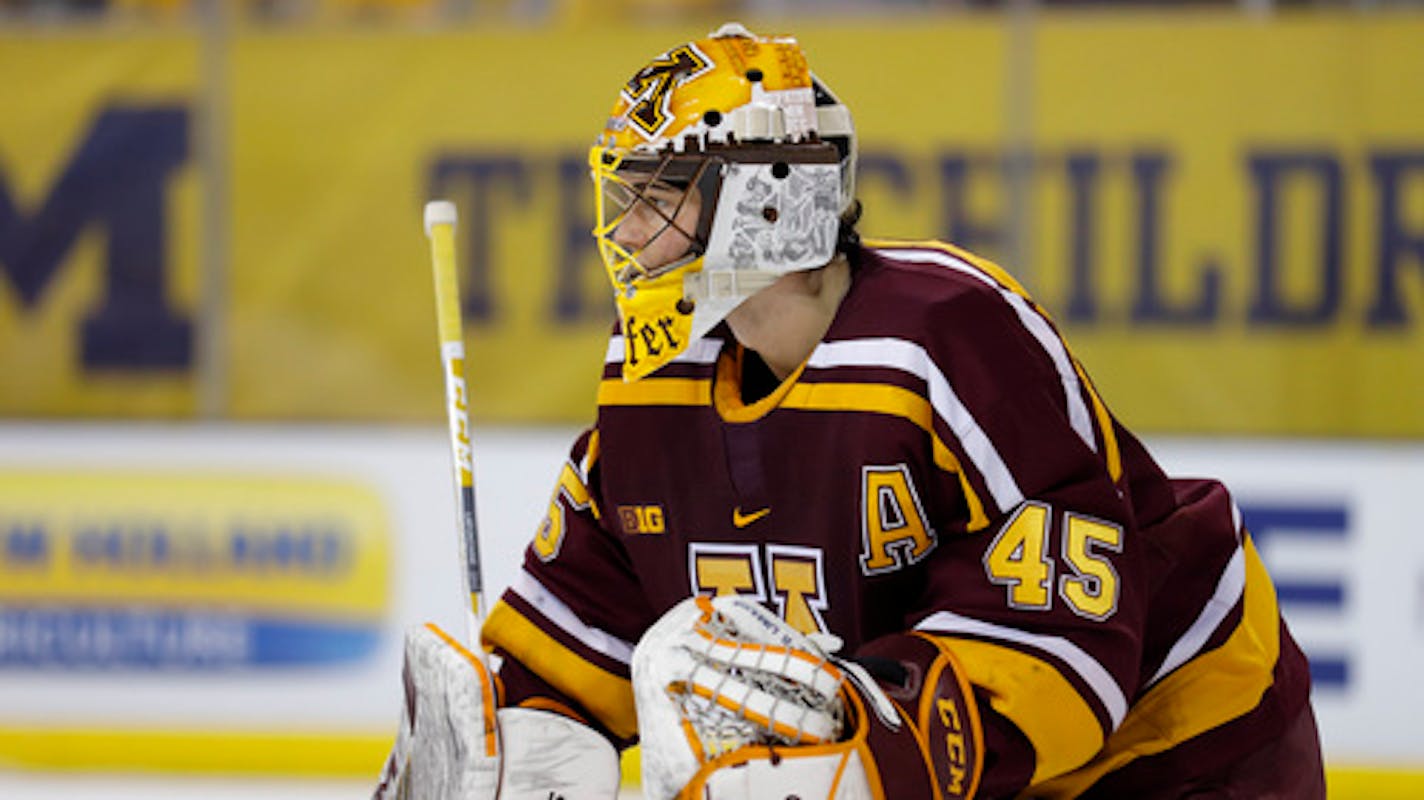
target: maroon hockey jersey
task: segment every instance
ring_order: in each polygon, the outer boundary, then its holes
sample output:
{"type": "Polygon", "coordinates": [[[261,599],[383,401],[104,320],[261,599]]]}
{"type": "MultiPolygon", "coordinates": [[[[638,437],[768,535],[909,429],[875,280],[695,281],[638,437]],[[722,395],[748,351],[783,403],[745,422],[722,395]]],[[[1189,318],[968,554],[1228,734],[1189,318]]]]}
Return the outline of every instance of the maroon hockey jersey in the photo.
{"type": "Polygon", "coordinates": [[[765,396],[747,403],[742,386],[744,353],[722,326],[652,376],[627,384],[620,376],[627,343],[615,333],[607,350],[596,425],[576,442],[518,578],[490,614],[483,637],[545,692],[625,742],[637,735],[628,664],[638,637],[666,610],[693,592],[754,595],[802,631],[832,631],[850,654],[879,637],[910,630],[941,638],[961,662],[980,702],[991,764],[983,793],[1067,797],[1135,787],[1174,774],[1198,774],[1274,735],[1307,702],[1307,665],[1281,623],[1272,586],[1227,491],[1215,481],[1168,479],[1135,438],[1114,419],[1047,316],[1002,269],[956,248],[937,243],[868,242],[853,254],[853,282],[825,336],[801,368],[765,396]]]}

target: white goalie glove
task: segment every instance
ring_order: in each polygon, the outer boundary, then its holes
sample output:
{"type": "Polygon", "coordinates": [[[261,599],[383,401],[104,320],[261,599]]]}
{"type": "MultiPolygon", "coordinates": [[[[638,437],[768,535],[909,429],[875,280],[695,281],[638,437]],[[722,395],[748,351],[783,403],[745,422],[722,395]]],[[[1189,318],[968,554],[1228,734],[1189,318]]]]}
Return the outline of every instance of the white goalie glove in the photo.
{"type": "Polygon", "coordinates": [[[398,736],[374,795],[374,800],[611,800],[618,795],[619,763],[615,749],[602,735],[576,720],[553,712],[520,708],[498,708],[493,678],[479,659],[431,623],[406,632],[403,674],[405,699],[398,736]]]}
{"type": "MultiPolygon", "coordinates": [[[[785,798],[793,795],[805,800],[859,800],[885,796],[869,740],[910,735],[893,703],[858,665],[834,659],[827,653],[840,647],[834,636],[804,636],[750,598],[737,596],[688,598],[665,614],[641,639],[633,654],[632,673],[642,751],[642,790],[647,800],[678,798],[785,798]]],[[[919,763],[918,750],[912,738],[906,743],[919,763]]]]}

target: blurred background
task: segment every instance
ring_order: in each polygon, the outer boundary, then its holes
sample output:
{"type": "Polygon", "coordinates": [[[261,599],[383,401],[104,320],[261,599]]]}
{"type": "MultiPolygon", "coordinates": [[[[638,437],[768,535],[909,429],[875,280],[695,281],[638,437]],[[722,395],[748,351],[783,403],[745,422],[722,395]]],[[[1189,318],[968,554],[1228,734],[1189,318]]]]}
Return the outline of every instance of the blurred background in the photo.
{"type": "Polygon", "coordinates": [[[1282,607],[1311,658],[1332,798],[1424,797],[1424,692],[1424,541],[1413,503],[1424,481],[1424,2],[1005,0],[0,0],[0,794],[7,798],[366,797],[396,723],[400,630],[428,618],[462,631],[449,461],[422,204],[436,196],[456,200],[482,545],[491,597],[507,582],[544,508],[566,448],[591,415],[612,306],[589,234],[592,203],[584,152],[625,79],[654,55],[732,19],[801,38],[816,71],[856,113],[867,235],[950,239],[1008,266],[1056,318],[1120,419],[1149,439],[1170,471],[1227,479],[1277,579],[1282,607]]]}

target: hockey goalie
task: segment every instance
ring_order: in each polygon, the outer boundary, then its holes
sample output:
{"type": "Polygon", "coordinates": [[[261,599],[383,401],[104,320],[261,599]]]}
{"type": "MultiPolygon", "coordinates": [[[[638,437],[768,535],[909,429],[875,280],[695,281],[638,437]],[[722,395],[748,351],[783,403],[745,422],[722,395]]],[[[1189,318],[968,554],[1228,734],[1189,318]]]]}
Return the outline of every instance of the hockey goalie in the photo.
{"type": "MultiPolygon", "coordinates": [[[[855,195],[856,142],[849,110],[810,70],[796,39],[754,34],[737,24],[663,52],[629,78],[588,157],[595,190],[595,235],[619,314],[602,369],[596,423],[574,442],[517,577],[485,620],[481,639],[498,671],[430,626],[411,632],[406,645],[404,719],[377,796],[451,800],[615,798],[619,750],[640,743],[645,798],[960,799],[975,798],[1324,798],[1324,785],[1306,661],[1280,617],[1272,583],[1227,489],[1215,480],[1169,478],[1112,412],[1046,313],[1003,268],[950,244],[861,239],[855,195]]],[[[940,100],[934,88],[955,75],[899,75],[892,90],[907,117],[940,100]]]]}

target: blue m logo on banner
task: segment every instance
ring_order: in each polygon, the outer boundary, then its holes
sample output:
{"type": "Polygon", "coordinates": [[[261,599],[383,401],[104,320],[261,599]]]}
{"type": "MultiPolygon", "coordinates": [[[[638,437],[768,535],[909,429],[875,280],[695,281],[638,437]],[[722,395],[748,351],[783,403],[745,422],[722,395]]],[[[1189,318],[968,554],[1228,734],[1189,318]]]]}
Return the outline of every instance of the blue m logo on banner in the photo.
{"type": "Polygon", "coordinates": [[[81,235],[94,227],[102,227],[108,245],[103,299],[82,322],[81,359],[87,369],[185,369],[192,363],[192,319],[171,307],[165,291],[168,278],[167,182],[189,157],[189,112],[183,106],[111,106],[102,111],[41,204],[27,213],[16,201],[0,164],[0,271],[10,280],[24,309],[36,308],[81,235]]]}

